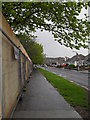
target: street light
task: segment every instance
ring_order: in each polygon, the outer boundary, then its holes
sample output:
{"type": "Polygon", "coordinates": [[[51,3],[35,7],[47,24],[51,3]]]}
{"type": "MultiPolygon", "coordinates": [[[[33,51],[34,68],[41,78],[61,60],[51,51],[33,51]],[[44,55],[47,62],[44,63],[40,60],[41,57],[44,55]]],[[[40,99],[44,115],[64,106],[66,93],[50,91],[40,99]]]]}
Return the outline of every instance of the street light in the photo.
{"type": "Polygon", "coordinates": [[[72,51],[76,53],[77,61],[76,60],[77,64],[77,70],[79,70],[79,57],[77,52],[76,51],[72,51]]]}

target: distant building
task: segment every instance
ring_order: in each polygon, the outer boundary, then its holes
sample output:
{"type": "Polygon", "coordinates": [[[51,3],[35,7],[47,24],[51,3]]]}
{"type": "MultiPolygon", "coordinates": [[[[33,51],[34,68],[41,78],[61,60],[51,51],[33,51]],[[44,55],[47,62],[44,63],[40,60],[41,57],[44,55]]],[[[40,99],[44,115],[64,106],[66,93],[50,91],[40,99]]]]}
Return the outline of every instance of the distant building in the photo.
{"type": "Polygon", "coordinates": [[[77,65],[82,66],[83,65],[85,60],[85,56],[81,54],[80,55],[76,55],[66,61],[66,63],[70,64],[74,64],[76,67],[77,65]]]}
{"type": "Polygon", "coordinates": [[[65,58],[61,57],[55,58],[47,58],[49,57],[45,58],[44,63],[48,65],[59,65],[65,63],[65,58]]]}
{"type": "Polygon", "coordinates": [[[86,57],[85,55],[84,65],[89,65],[90,67],[90,52],[86,57]]]}
{"type": "Polygon", "coordinates": [[[55,66],[65,64],[74,64],[75,66],[79,66],[77,65],[81,66],[86,65],[90,65],[90,54],[89,54],[86,56],[85,56],[81,54],[77,55],[79,54],[76,55],[71,58],[65,56],[65,58],[63,57],[51,58],[47,58],[49,57],[45,58],[45,59],[44,63],[48,65],[55,66]]]}
{"type": "Polygon", "coordinates": [[[70,58],[66,56],[65,57],[65,61],[69,60],[70,58]]]}

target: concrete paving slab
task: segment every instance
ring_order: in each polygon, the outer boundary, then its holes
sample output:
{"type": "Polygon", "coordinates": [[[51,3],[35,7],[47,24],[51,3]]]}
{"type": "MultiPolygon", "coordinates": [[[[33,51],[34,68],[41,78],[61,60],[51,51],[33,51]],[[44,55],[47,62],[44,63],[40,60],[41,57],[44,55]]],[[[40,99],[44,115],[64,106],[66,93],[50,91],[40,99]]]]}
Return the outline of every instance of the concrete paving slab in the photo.
{"type": "Polygon", "coordinates": [[[27,86],[27,90],[24,96],[22,101],[18,103],[16,110],[14,113],[13,118],[81,118],[81,116],[74,110],[75,109],[71,107],[57,91],[38,71],[34,71],[30,80],[30,81],[27,86]]]}

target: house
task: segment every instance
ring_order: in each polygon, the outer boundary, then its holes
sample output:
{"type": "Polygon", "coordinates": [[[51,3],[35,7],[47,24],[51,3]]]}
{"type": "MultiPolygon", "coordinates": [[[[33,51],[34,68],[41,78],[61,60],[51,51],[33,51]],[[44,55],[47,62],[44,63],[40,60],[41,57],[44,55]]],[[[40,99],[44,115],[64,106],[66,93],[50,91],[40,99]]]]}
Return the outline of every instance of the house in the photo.
{"type": "Polygon", "coordinates": [[[89,65],[90,67],[90,52],[86,57],[85,55],[84,65],[89,65]]]}
{"type": "Polygon", "coordinates": [[[84,64],[85,56],[81,54],[80,55],[76,55],[66,61],[66,63],[70,64],[74,64],[76,67],[77,65],[82,66],[84,64]]]}
{"type": "Polygon", "coordinates": [[[44,64],[46,64],[51,66],[55,65],[59,65],[65,63],[65,58],[63,57],[51,58],[47,57],[46,59],[45,57],[44,64]]]}

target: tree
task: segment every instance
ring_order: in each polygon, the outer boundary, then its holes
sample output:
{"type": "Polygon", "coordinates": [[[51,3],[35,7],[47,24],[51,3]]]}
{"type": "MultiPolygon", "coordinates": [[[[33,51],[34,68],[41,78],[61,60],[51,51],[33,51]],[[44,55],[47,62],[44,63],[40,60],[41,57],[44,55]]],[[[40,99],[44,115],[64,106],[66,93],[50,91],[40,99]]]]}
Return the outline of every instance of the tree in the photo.
{"type": "Polygon", "coordinates": [[[17,36],[22,44],[26,50],[29,56],[34,64],[42,64],[44,60],[43,48],[42,45],[41,45],[36,42],[32,40],[31,40],[30,36],[26,36],[25,34],[21,35],[17,35],[17,36]]]}
{"type": "Polygon", "coordinates": [[[31,59],[34,64],[42,64],[44,60],[43,49],[42,45],[39,44],[35,42],[33,42],[31,48],[30,49],[30,53],[29,51],[30,57],[31,59]]]}
{"type": "Polygon", "coordinates": [[[36,31],[36,29],[41,29],[41,31],[46,30],[51,31],[54,36],[55,40],[56,40],[61,44],[66,46],[67,47],[79,49],[81,47],[87,48],[88,47],[87,43],[88,43],[87,37],[88,38],[90,34],[90,23],[87,19],[88,17],[85,13],[85,19],[78,19],[77,17],[81,11],[81,10],[84,6],[86,10],[89,5],[90,7],[90,1],[88,2],[63,2],[62,4],[58,2],[19,2],[3,2],[2,5],[2,11],[4,15],[10,24],[14,32],[19,31],[16,33],[20,34],[24,32],[25,34],[29,34],[36,31]]]}

